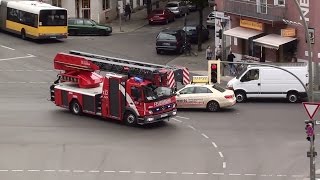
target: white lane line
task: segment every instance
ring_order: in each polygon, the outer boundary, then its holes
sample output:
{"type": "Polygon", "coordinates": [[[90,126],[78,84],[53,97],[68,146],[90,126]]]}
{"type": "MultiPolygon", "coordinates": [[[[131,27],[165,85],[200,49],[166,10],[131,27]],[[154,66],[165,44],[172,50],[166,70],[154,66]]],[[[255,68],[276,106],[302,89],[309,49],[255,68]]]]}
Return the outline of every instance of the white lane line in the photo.
{"type": "Polygon", "coordinates": [[[0,61],[6,61],[18,59],[23,59],[35,57],[36,56],[30,55],[26,56],[25,56],[10,58],[6,58],[0,59],[0,61]]]}
{"type": "Polygon", "coordinates": [[[275,175],[278,177],[286,177],[288,175],[275,175]]]}
{"type": "Polygon", "coordinates": [[[187,175],[193,175],[195,173],[191,172],[183,172],[180,174],[187,175]]]}
{"type": "Polygon", "coordinates": [[[301,178],[305,176],[303,175],[292,175],[292,177],[299,178],[301,178]]]}
{"type": "Polygon", "coordinates": [[[74,173],[84,173],[86,171],[82,170],[73,170],[74,173]]]}
{"type": "Polygon", "coordinates": [[[29,172],[40,172],[40,170],[30,169],[31,170],[26,170],[29,172]]]}
{"type": "Polygon", "coordinates": [[[60,172],[70,172],[70,170],[57,170],[60,172]]]}
{"type": "Polygon", "coordinates": [[[193,126],[189,125],[188,126],[188,127],[196,131],[196,130],[193,126]]]}
{"type": "Polygon", "coordinates": [[[119,171],[119,173],[130,173],[132,171],[119,171]]]}
{"type": "Polygon", "coordinates": [[[243,174],[246,176],[256,176],[258,174],[243,174]]]}
{"type": "Polygon", "coordinates": [[[182,121],[175,118],[171,118],[171,119],[180,123],[182,122],[182,121]]]}
{"type": "Polygon", "coordinates": [[[56,70],[6,70],[2,69],[1,71],[0,69],[0,72],[36,72],[34,71],[39,72],[52,72],[56,70]]]}
{"type": "Polygon", "coordinates": [[[224,173],[212,173],[212,175],[224,175],[224,173]]]}
{"type": "MultiPolygon", "coordinates": [[[[14,172],[23,172],[25,170],[15,169],[10,171],[14,172]]],[[[8,171],[7,169],[6,171],[8,171]]]]}
{"type": "Polygon", "coordinates": [[[229,175],[232,176],[240,176],[241,174],[230,173],[229,175]]]}
{"type": "Polygon", "coordinates": [[[223,167],[225,170],[226,166],[226,162],[223,162],[223,167]]]}
{"type": "Polygon", "coordinates": [[[209,138],[206,134],[202,133],[201,135],[207,139],[209,138]]]}
{"type": "Polygon", "coordinates": [[[189,120],[190,118],[179,116],[175,116],[182,119],[185,119],[189,120]]]}
{"type": "Polygon", "coordinates": [[[219,152],[220,157],[223,158],[224,157],[222,153],[223,152],[219,152]]]}
{"type": "Polygon", "coordinates": [[[153,171],[151,172],[149,173],[151,174],[161,174],[163,172],[153,171]]]}
{"type": "Polygon", "coordinates": [[[8,172],[10,170],[0,170],[0,172],[8,172]]]}
{"type": "Polygon", "coordinates": [[[109,173],[115,173],[117,171],[104,171],[102,172],[109,173]]]}
{"type": "Polygon", "coordinates": [[[260,176],[265,177],[272,177],[272,175],[263,174],[260,176]]]}
{"type": "Polygon", "coordinates": [[[177,174],[177,172],[166,172],[166,174],[177,174]]]}
{"type": "Polygon", "coordinates": [[[15,49],[2,45],[0,46],[3,48],[5,48],[11,50],[15,50],[15,49]]]}
{"type": "Polygon", "coordinates": [[[208,175],[210,173],[195,173],[198,175],[208,175]]]}
{"type": "Polygon", "coordinates": [[[45,172],[55,172],[57,170],[48,169],[46,170],[42,170],[45,172]]]}
{"type": "Polygon", "coordinates": [[[215,142],[212,142],[212,144],[216,149],[218,147],[215,142]]]}
{"type": "Polygon", "coordinates": [[[29,56],[35,57],[35,56],[31,54],[26,54],[29,56]]]}
{"type": "Polygon", "coordinates": [[[97,170],[91,170],[88,172],[93,173],[99,173],[101,171],[97,170]]]}
{"type": "Polygon", "coordinates": [[[140,174],[145,174],[147,172],[143,171],[136,171],[133,173],[140,174]]]}

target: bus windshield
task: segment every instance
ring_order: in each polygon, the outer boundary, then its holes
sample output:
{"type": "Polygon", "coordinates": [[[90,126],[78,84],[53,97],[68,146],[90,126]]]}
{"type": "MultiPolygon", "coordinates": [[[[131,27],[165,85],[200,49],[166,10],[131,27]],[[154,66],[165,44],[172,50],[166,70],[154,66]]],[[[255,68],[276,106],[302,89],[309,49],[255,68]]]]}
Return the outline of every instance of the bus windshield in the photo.
{"type": "Polygon", "coordinates": [[[39,25],[42,26],[67,26],[67,11],[65,10],[42,10],[40,11],[39,20],[39,25]]]}

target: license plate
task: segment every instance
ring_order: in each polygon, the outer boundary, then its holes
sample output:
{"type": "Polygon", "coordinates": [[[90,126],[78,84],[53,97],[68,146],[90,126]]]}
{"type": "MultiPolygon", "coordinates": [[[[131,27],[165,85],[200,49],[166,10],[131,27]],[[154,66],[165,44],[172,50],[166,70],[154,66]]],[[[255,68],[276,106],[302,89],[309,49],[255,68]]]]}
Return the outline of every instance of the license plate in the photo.
{"type": "Polygon", "coordinates": [[[166,117],[169,115],[167,114],[163,114],[162,113],[161,118],[166,117]]]}
{"type": "Polygon", "coordinates": [[[49,37],[52,39],[56,39],[56,37],[52,36],[53,37],[49,37]]]}
{"type": "Polygon", "coordinates": [[[162,45],[170,46],[169,45],[171,44],[169,43],[164,43],[162,45]]]}

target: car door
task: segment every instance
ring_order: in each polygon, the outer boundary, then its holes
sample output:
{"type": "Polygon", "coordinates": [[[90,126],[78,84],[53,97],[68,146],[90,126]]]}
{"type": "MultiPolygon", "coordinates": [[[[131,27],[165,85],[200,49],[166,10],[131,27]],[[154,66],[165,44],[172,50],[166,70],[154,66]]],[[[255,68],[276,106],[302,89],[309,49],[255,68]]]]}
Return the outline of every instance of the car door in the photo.
{"type": "Polygon", "coordinates": [[[186,87],[178,91],[176,98],[177,100],[177,107],[180,108],[191,108],[192,106],[190,99],[191,99],[194,93],[195,87],[186,87]]]}
{"type": "Polygon", "coordinates": [[[74,27],[77,29],[77,33],[79,34],[83,34],[84,32],[84,24],[82,23],[84,23],[83,19],[76,19],[74,27]]]}
{"type": "Polygon", "coordinates": [[[259,69],[249,69],[245,74],[240,77],[240,82],[239,87],[241,87],[241,89],[245,90],[247,94],[247,97],[260,97],[261,90],[261,86],[260,73],[259,69]]]}
{"type": "Polygon", "coordinates": [[[193,99],[194,103],[194,108],[206,108],[207,103],[209,102],[210,98],[213,94],[211,90],[206,87],[204,87],[198,86],[200,87],[195,87],[195,91],[193,99]]]}
{"type": "Polygon", "coordinates": [[[87,19],[85,19],[84,22],[84,33],[87,34],[96,34],[98,33],[97,30],[91,21],[87,19]]]}

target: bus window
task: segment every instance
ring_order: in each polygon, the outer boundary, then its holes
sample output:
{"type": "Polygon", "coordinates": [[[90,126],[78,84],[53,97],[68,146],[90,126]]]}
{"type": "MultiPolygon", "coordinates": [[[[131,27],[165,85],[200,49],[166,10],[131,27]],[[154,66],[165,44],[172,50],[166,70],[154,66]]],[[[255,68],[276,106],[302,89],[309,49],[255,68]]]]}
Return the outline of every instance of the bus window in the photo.
{"type": "Polygon", "coordinates": [[[39,20],[41,25],[44,26],[66,26],[67,24],[67,11],[65,10],[41,10],[39,20]]]}

